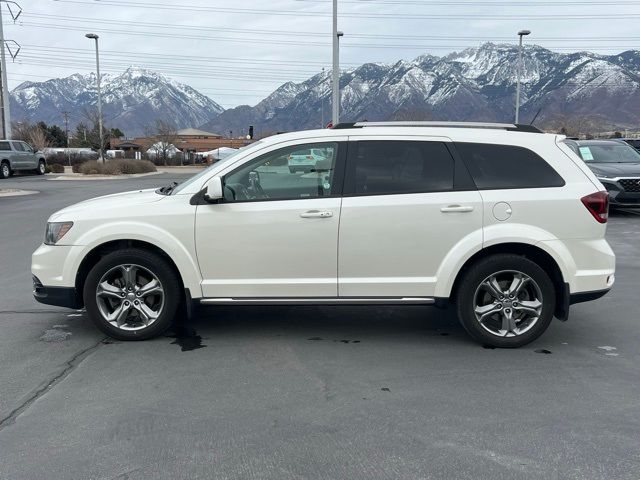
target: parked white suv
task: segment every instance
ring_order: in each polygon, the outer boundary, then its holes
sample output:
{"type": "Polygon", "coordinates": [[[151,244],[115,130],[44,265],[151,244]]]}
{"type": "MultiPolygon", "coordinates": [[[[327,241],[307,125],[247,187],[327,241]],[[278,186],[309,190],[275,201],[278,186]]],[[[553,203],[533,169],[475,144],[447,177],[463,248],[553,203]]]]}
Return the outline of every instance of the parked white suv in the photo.
{"type": "Polygon", "coordinates": [[[594,175],[558,135],[543,134],[533,127],[498,124],[439,124],[426,122],[341,124],[331,129],[278,135],[259,141],[179,185],[106,196],[76,204],[50,216],[44,242],[33,255],[34,296],[42,303],[78,308],[83,307],[100,330],[118,339],[146,339],[160,334],[170,326],[180,309],[188,315],[193,304],[376,304],[452,306],[465,329],[480,343],[500,347],[517,347],[532,341],[544,332],[554,316],[565,321],[572,303],[599,298],[614,285],[615,256],[604,238],[608,212],[608,194],[594,175]],[[320,149],[330,165],[316,172],[291,172],[281,160],[311,149],[320,149]]]}

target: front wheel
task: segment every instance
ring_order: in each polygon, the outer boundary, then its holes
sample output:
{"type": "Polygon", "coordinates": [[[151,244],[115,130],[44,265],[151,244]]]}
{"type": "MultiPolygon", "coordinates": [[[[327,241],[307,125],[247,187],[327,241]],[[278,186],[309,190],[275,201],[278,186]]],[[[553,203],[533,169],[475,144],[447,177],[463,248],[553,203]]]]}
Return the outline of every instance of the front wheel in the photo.
{"type": "Polygon", "coordinates": [[[39,175],[44,175],[46,172],[46,164],[44,160],[40,160],[38,166],[37,170],[36,168],[36,173],[39,175]]]}
{"type": "Polygon", "coordinates": [[[170,327],[182,298],[180,282],[177,274],[168,261],[161,256],[149,251],[138,249],[118,250],[103,257],[90,271],[85,283],[83,295],[87,313],[97,327],[109,336],[122,340],[141,340],[158,336],[170,327]]]}
{"type": "Polygon", "coordinates": [[[547,273],[536,263],[524,257],[510,254],[498,254],[483,259],[474,264],[465,274],[458,288],[455,300],[457,314],[465,330],[475,339],[484,345],[505,348],[513,348],[525,345],[538,338],[548,327],[553,317],[556,299],[554,285],[547,273]]]}

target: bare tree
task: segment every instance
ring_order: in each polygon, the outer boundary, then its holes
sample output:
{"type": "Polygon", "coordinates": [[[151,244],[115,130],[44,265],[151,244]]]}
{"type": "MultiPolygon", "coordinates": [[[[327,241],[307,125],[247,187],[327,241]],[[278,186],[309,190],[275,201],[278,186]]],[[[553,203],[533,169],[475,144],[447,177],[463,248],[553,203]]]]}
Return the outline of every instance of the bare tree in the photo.
{"type": "MultiPolygon", "coordinates": [[[[97,108],[84,108],[81,113],[89,123],[89,128],[85,130],[86,140],[90,143],[92,148],[96,150],[100,150],[100,139],[99,116],[97,108]]],[[[103,123],[103,136],[102,136],[104,143],[102,147],[103,152],[109,147],[110,141],[110,131],[103,123]]]]}
{"type": "Polygon", "coordinates": [[[51,146],[52,142],[48,139],[46,131],[38,124],[32,124],[27,121],[22,122],[16,122],[12,123],[12,137],[17,140],[21,140],[28,143],[37,150],[43,150],[51,146]]]}
{"type": "Polygon", "coordinates": [[[155,123],[154,135],[153,136],[155,143],[151,146],[150,150],[154,151],[156,155],[156,160],[162,161],[164,165],[167,165],[167,160],[174,155],[176,149],[175,144],[179,139],[176,128],[172,123],[157,119],[155,123]]]}
{"type": "Polygon", "coordinates": [[[427,121],[433,119],[433,115],[430,109],[426,107],[404,107],[406,108],[401,108],[392,114],[391,119],[393,121],[427,121]]]}
{"type": "Polygon", "coordinates": [[[586,114],[582,115],[578,114],[572,115],[561,113],[556,113],[549,117],[544,123],[544,128],[572,137],[587,137],[591,136],[595,133],[605,131],[608,122],[604,116],[597,114],[586,114]]]}

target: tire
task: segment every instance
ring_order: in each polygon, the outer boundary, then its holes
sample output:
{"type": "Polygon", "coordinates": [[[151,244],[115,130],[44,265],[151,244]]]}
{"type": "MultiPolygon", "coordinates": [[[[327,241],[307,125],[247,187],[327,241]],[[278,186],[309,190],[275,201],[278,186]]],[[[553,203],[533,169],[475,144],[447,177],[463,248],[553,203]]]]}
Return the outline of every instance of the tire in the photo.
{"type": "Polygon", "coordinates": [[[8,162],[5,161],[0,164],[0,179],[5,179],[11,176],[11,170],[10,166],[8,162]]]}
{"type": "Polygon", "coordinates": [[[44,160],[40,160],[38,164],[38,167],[35,172],[39,175],[44,175],[46,172],[46,164],[44,160]]]}
{"type": "Polygon", "coordinates": [[[454,299],[458,317],[464,328],[472,337],[483,345],[501,348],[516,348],[532,342],[545,332],[553,317],[556,300],[555,288],[548,274],[536,263],[522,256],[511,254],[497,254],[480,260],[469,268],[461,280],[454,299]]]}
{"type": "Polygon", "coordinates": [[[147,250],[132,248],[115,251],[105,256],[91,269],[84,284],[83,295],[87,313],[98,329],[112,337],[121,340],[144,340],[158,336],[168,329],[174,321],[175,314],[183,299],[181,281],[171,264],[161,256],[147,250]]]}

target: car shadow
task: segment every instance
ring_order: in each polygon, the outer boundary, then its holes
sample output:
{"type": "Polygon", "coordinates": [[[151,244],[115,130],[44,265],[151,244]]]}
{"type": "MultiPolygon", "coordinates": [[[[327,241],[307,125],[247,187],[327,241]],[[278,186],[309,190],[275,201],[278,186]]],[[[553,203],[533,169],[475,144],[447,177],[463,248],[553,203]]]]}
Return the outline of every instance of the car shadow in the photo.
{"type": "Polygon", "coordinates": [[[183,351],[206,347],[206,338],[225,339],[236,339],[240,337],[273,336],[288,337],[294,340],[331,340],[344,343],[359,343],[365,340],[383,341],[390,338],[414,341],[432,337],[453,337],[464,343],[472,343],[456,319],[442,309],[422,306],[295,306],[216,306],[200,307],[191,319],[179,319],[167,335],[182,347],[183,351]]]}

